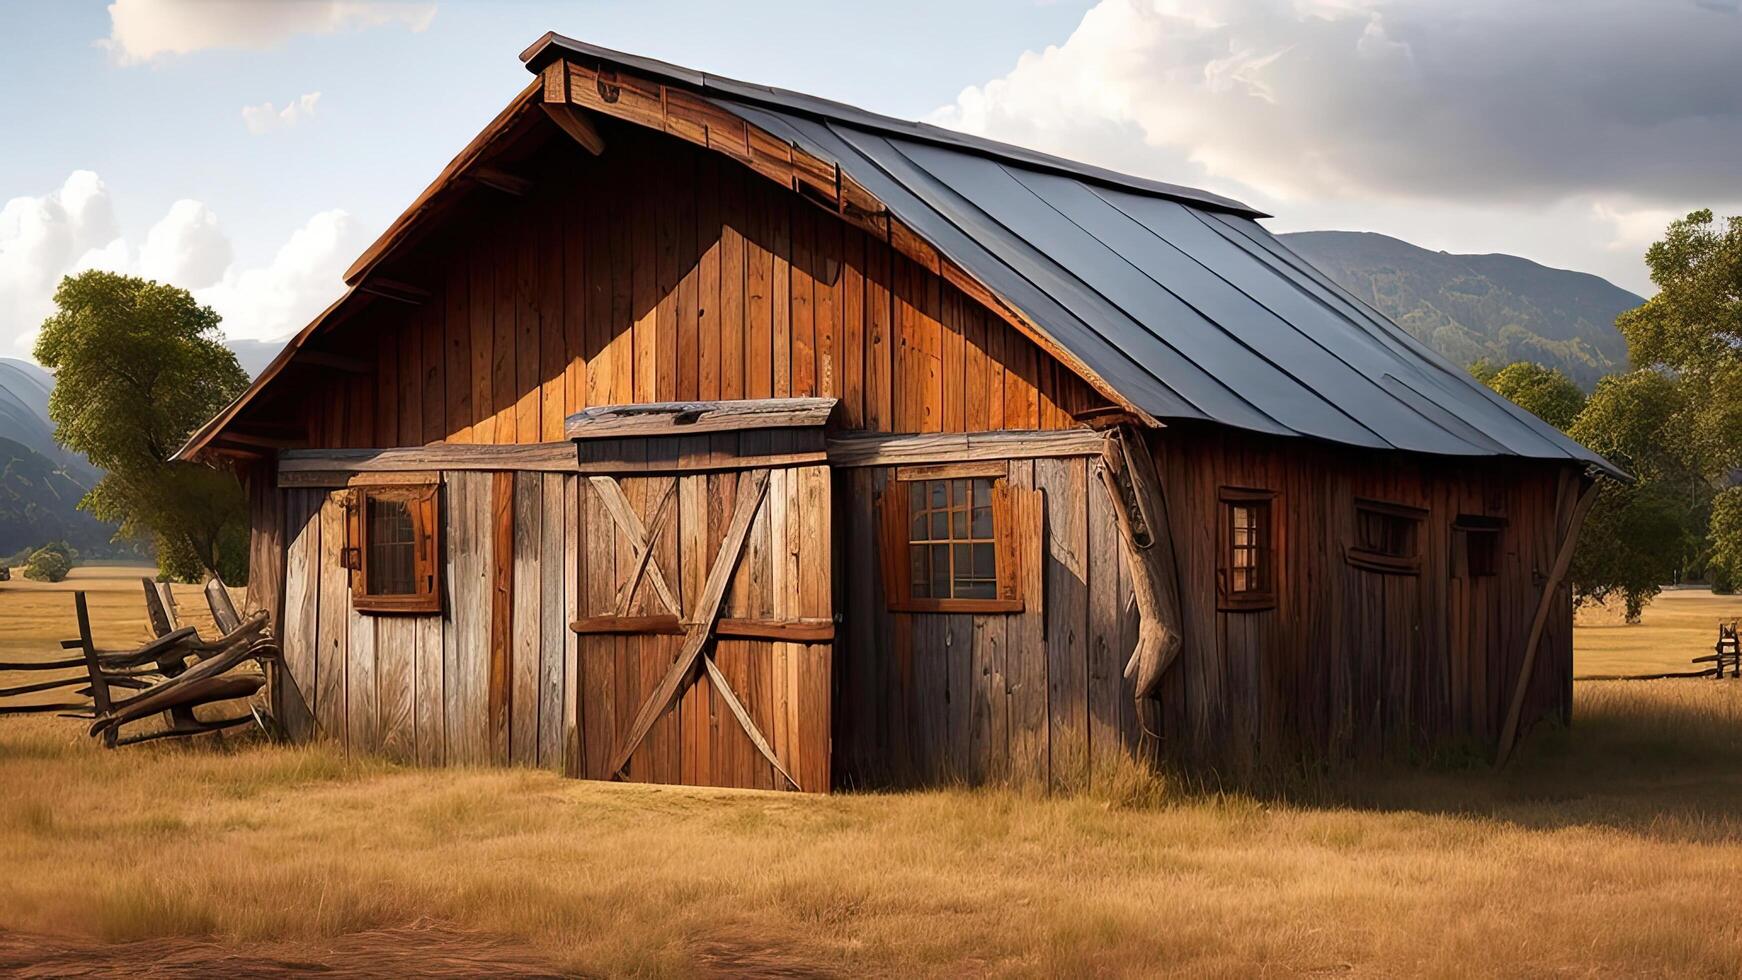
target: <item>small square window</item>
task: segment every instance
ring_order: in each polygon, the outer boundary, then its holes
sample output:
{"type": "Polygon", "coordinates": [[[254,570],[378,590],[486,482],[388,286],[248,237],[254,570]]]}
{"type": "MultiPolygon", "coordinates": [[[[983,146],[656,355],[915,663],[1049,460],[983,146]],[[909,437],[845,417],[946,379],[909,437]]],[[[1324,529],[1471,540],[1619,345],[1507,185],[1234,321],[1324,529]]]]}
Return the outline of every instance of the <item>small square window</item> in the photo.
{"type": "Polygon", "coordinates": [[[890,608],[905,611],[956,612],[1014,612],[1023,609],[1016,587],[1015,555],[1009,535],[1008,489],[1004,484],[1005,463],[906,467],[896,470],[883,497],[886,591],[890,608]]]}
{"type": "Polygon", "coordinates": [[[1273,505],[1275,494],[1269,491],[1224,487],[1220,492],[1218,607],[1226,611],[1269,609],[1276,605],[1273,505]]]}
{"type": "Polygon", "coordinates": [[[1421,509],[1388,502],[1357,499],[1355,505],[1354,541],[1346,550],[1346,557],[1350,563],[1368,570],[1389,574],[1418,574],[1420,570],[1420,529],[1427,512],[1421,509]]]}
{"type": "Polygon", "coordinates": [[[388,613],[424,613],[440,611],[437,487],[423,484],[355,488],[347,524],[349,543],[344,556],[346,567],[351,568],[352,604],[357,611],[388,613]]]}
{"type": "Polygon", "coordinates": [[[1506,523],[1505,519],[1481,515],[1460,514],[1454,522],[1454,564],[1466,578],[1491,577],[1498,574],[1501,556],[1502,533],[1506,523]]]}

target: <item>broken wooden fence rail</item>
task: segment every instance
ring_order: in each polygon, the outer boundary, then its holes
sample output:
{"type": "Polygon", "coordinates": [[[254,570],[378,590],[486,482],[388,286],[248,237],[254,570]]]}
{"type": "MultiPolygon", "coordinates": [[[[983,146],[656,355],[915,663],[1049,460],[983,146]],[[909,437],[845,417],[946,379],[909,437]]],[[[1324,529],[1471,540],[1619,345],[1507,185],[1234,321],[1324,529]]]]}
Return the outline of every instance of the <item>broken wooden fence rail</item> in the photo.
{"type": "Polygon", "coordinates": [[[252,697],[266,684],[264,671],[237,673],[235,669],[251,661],[263,667],[280,656],[264,610],[243,620],[223,584],[215,579],[206,587],[206,597],[223,635],[208,641],[192,627],[176,627],[173,601],[164,589],[145,579],[147,615],[156,637],[132,650],[117,651],[98,650],[93,636],[86,593],[73,593],[79,637],[61,642],[61,648],[80,652],[79,658],[25,662],[0,662],[0,670],[44,671],[85,669],[82,676],[55,678],[0,688],[0,700],[69,689],[82,700],[31,704],[0,704],[0,714],[57,712],[91,720],[90,733],[111,746],[217,731],[256,722],[268,724],[257,708],[238,716],[207,720],[195,716],[194,708],[252,697]],[[161,713],[165,723],[157,730],[123,736],[119,729],[161,713]]]}

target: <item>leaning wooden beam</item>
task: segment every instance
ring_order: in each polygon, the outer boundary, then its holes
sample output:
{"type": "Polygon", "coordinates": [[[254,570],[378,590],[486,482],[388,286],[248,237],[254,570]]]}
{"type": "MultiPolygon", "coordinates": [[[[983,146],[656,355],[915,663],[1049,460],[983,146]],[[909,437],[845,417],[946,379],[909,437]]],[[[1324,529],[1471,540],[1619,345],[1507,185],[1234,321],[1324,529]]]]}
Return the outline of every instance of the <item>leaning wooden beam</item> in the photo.
{"type": "Polygon", "coordinates": [[[850,435],[833,437],[828,440],[828,460],[832,467],[890,466],[911,464],[950,463],[991,460],[1102,455],[1106,451],[1108,438],[1105,433],[1086,429],[970,433],[886,435],[850,435]]]}
{"type": "Polygon", "coordinates": [[[637,714],[622,745],[617,749],[606,771],[614,778],[621,774],[634,750],[676,695],[709,640],[727,587],[737,566],[750,526],[766,492],[769,477],[767,470],[760,470],[748,479],[741,479],[731,521],[697,603],[684,645],[651,697],[646,700],[637,714]]]}
{"type": "Polygon", "coordinates": [[[544,102],[540,106],[550,118],[572,139],[590,153],[597,156],[603,153],[605,146],[604,140],[583,110],[567,104],[544,102]]]}
{"type": "Polygon", "coordinates": [[[1495,768],[1504,767],[1515,744],[1523,707],[1537,652],[1557,592],[1570,567],[1582,522],[1597,496],[1599,486],[1594,480],[1585,488],[1564,527],[1558,554],[1549,575],[1543,584],[1538,606],[1527,639],[1522,663],[1496,753],[1495,768]]]}
{"type": "Polygon", "coordinates": [[[838,400],[833,398],[770,398],[764,399],[651,403],[600,406],[589,408],[568,417],[565,423],[565,436],[571,440],[695,434],[774,428],[815,427],[825,425],[838,400]]]}
{"type": "Polygon", "coordinates": [[[768,742],[733,691],[728,681],[711,656],[704,655],[701,659],[709,675],[715,693],[722,699],[761,754],[766,758],[774,769],[797,791],[804,790],[782,765],[768,742]]]}
{"type": "Polygon", "coordinates": [[[1183,644],[1181,602],[1171,532],[1166,516],[1165,498],[1158,474],[1141,432],[1123,425],[1112,433],[1114,450],[1099,469],[1104,488],[1111,498],[1133,581],[1133,592],[1139,613],[1138,637],[1123,674],[1133,681],[1134,696],[1139,700],[1156,697],[1163,674],[1178,655],[1183,644]]]}

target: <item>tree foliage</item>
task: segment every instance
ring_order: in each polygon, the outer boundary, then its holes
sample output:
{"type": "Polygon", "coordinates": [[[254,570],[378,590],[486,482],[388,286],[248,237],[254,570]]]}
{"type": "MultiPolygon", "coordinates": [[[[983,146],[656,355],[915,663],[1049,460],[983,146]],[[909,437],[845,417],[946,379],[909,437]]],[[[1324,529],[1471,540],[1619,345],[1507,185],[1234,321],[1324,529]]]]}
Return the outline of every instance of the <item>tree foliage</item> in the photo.
{"type": "Polygon", "coordinates": [[[1631,485],[1606,480],[1585,522],[1572,571],[1575,594],[1581,602],[1621,595],[1632,620],[1661,587],[1685,570],[1704,570],[1716,582],[1742,582],[1742,488],[1718,491],[1742,463],[1742,382],[1742,218],[1718,221],[1710,211],[1698,211],[1670,224],[1662,240],[1650,247],[1645,258],[1660,292],[1641,306],[1616,318],[1636,369],[1603,377],[1583,407],[1566,416],[1570,403],[1535,365],[1472,365],[1472,372],[1490,386],[1564,430],[1635,476],[1631,485]]]}
{"type": "Polygon", "coordinates": [[[55,294],[56,312],[45,321],[35,351],[38,361],[57,372],[49,409],[59,442],[83,453],[107,474],[79,505],[103,520],[120,522],[122,535],[155,540],[163,572],[188,579],[206,570],[238,583],[246,573],[246,510],[242,490],[232,472],[199,464],[169,462],[169,458],[192,431],[239,395],[249,381],[232,353],[219,342],[217,314],[180,288],[107,272],[91,271],[63,279],[55,294]]]}
{"type": "Polygon", "coordinates": [[[1742,401],[1735,396],[1742,388],[1742,216],[1718,221],[1710,210],[1700,210],[1670,224],[1662,240],[1649,247],[1645,259],[1659,292],[1640,307],[1619,316],[1616,324],[1628,341],[1630,356],[1636,366],[1661,368],[1675,377],[1687,402],[1682,421],[1688,438],[1713,473],[1742,466],[1742,401]]]}
{"type": "Polygon", "coordinates": [[[1552,425],[1564,430],[1571,426],[1585,405],[1585,395],[1574,382],[1559,370],[1531,362],[1521,361],[1497,368],[1485,361],[1479,361],[1470,368],[1478,379],[1497,392],[1552,425]]]}
{"type": "Polygon", "coordinates": [[[1719,492],[1713,500],[1709,528],[1711,550],[1707,564],[1715,585],[1721,580],[1729,586],[1742,581],[1742,486],[1731,486],[1719,492]]]}

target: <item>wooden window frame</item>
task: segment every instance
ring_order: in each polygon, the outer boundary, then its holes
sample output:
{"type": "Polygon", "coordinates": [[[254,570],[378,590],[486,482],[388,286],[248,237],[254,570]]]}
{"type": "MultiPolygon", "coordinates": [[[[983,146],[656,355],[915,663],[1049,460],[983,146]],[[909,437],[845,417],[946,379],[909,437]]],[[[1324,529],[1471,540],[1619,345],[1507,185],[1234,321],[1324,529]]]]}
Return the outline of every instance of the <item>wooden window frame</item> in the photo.
{"type": "Polygon", "coordinates": [[[886,603],[890,611],[914,613],[1002,614],[1022,613],[1025,608],[1023,563],[1027,558],[1014,524],[1008,461],[998,460],[965,463],[894,467],[880,500],[882,527],[881,555],[886,603]],[[996,587],[995,599],[913,597],[909,551],[909,490],[915,483],[939,479],[990,479],[996,587]]]}
{"type": "Polygon", "coordinates": [[[350,570],[352,608],[358,612],[376,614],[426,614],[442,612],[442,536],[439,485],[432,477],[416,482],[388,482],[357,486],[348,491],[346,522],[346,545],[341,555],[342,564],[350,570]],[[402,595],[374,595],[367,592],[369,553],[367,507],[370,498],[408,502],[416,546],[414,576],[419,586],[418,592],[402,595]]]}
{"type": "Polygon", "coordinates": [[[1354,501],[1354,539],[1346,545],[1345,556],[1348,563],[1357,567],[1382,574],[1403,575],[1419,575],[1421,571],[1422,535],[1429,513],[1426,509],[1392,502],[1357,497],[1354,501]],[[1390,518],[1412,522],[1411,534],[1412,554],[1394,554],[1364,546],[1360,541],[1362,513],[1374,513],[1390,518]]]}
{"type": "Polygon", "coordinates": [[[1270,610],[1276,608],[1279,560],[1276,510],[1277,491],[1239,487],[1221,487],[1218,492],[1217,514],[1218,544],[1216,578],[1218,611],[1247,612],[1270,610]],[[1260,563],[1256,566],[1263,584],[1261,588],[1232,592],[1230,585],[1234,563],[1233,519],[1235,506],[1258,506],[1262,512],[1261,540],[1258,551],[1260,563]]]}
{"type": "Polygon", "coordinates": [[[1485,515],[1459,514],[1451,525],[1454,532],[1453,553],[1453,574],[1466,578],[1488,578],[1498,576],[1503,543],[1503,536],[1508,523],[1505,518],[1485,515]],[[1477,570],[1470,557],[1472,553],[1470,546],[1478,534],[1491,539],[1493,566],[1486,570],[1477,570]]]}

